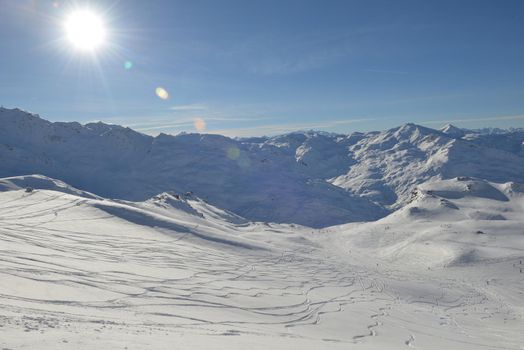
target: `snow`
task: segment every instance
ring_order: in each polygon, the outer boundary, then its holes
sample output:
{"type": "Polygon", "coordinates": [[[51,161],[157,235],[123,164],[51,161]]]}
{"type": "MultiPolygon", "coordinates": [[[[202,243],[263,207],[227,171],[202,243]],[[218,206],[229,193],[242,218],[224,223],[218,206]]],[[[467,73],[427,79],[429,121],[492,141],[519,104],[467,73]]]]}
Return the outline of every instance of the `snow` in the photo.
{"type": "MultiPolygon", "coordinates": [[[[315,171],[316,161],[308,166],[295,160],[296,149],[276,146],[269,141],[263,144],[235,140],[217,135],[186,134],[174,136],[162,134],[156,137],[147,136],[122,127],[97,123],[83,126],[77,123],[52,123],[22,111],[2,109],[0,113],[0,159],[3,165],[0,169],[0,177],[40,174],[62,180],[78,188],[108,198],[142,201],[164,192],[191,192],[214,205],[255,221],[268,221],[284,223],[297,223],[310,226],[321,227],[350,221],[373,220],[387,214],[387,210],[365,198],[358,197],[317,177],[310,176],[309,171],[318,173],[339,161],[344,150],[341,146],[331,153],[329,163],[315,171]]],[[[332,145],[337,143],[323,135],[312,136],[323,138],[325,144],[332,145]]]]}
{"type": "Polygon", "coordinates": [[[521,143],[524,139],[524,132],[509,132],[505,134],[489,135],[477,134],[470,140],[457,138],[446,133],[412,124],[407,124],[400,127],[385,131],[369,133],[349,148],[355,159],[355,163],[345,174],[329,179],[332,184],[344,188],[353,193],[379,203],[393,210],[400,208],[408,202],[411,191],[418,184],[437,179],[449,179],[461,176],[471,176],[497,182],[524,182],[524,160],[521,143]]]}
{"type": "Polygon", "coordinates": [[[102,199],[102,198],[91,193],[77,189],[68,185],[62,181],[39,175],[29,175],[25,176],[11,177],[0,179],[0,191],[19,190],[24,189],[31,190],[34,188],[50,190],[76,195],[88,198],[95,198],[102,199]]]}
{"type": "Polygon", "coordinates": [[[185,134],[176,136],[162,134],[154,138],[120,126],[93,122],[83,126],[77,123],[51,123],[27,112],[1,108],[0,155],[3,166],[0,170],[0,176],[15,176],[36,173],[58,178],[84,190],[106,197],[141,201],[163,192],[175,191],[184,192],[191,191],[208,202],[252,220],[302,224],[314,227],[322,227],[349,222],[376,220],[405,205],[412,190],[416,185],[432,179],[472,176],[500,182],[509,181],[524,182],[523,142],[524,134],[520,129],[504,133],[485,133],[463,130],[469,134],[461,140],[452,136],[462,129],[449,125],[439,131],[410,124],[382,132],[356,133],[349,136],[316,132],[298,132],[269,138],[231,139],[216,135],[185,134]]]}
{"type": "Polygon", "coordinates": [[[438,131],[409,123],[389,130],[346,135],[307,131],[269,137],[233,139],[218,135],[191,134],[148,136],[121,126],[98,123],[52,123],[22,110],[0,109],[0,349],[167,349],[290,349],[406,349],[524,349],[524,215],[524,130],[467,130],[448,125],[438,131]]]}
{"type": "Polygon", "coordinates": [[[447,124],[442,128],[439,130],[452,137],[459,138],[461,138],[465,136],[465,131],[451,124],[447,124]]]}
{"type": "Polygon", "coordinates": [[[0,183],[17,183],[18,187],[4,186],[0,196],[0,318],[0,348],[79,349],[116,348],[126,349],[213,348],[288,349],[292,347],[338,349],[402,349],[407,346],[426,349],[520,349],[523,343],[524,279],[521,273],[524,248],[522,233],[524,198],[523,186],[515,183],[498,184],[471,178],[464,178],[430,182],[420,185],[406,207],[376,222],[354,223],[317,230],[302,226],[252,222],[213,206],[191,194],[164,193],[143,202],[112,200],[83,195],[74,188],[52,179],[26,177],[6,180],[0,183]],[[469,215],[479,209],[504,216],[506,220],[470,220],[469,215]],[[29,183],[36,188],[31,192],[24,191],[29,183]]]}
{"type": "Polygon", "coordinates": [[[355,133],[350,135],[332,134],[312,131],[292,133],[273,137],[233,139],[218,135],[191,134],[148,136],[121,126],[96,123],[81,125],[77,123],[52,123],[21,110],[0,109],[0,159],[3,165],[0,169],[0,177],[40,174],[65,181],[75,187],[107,198],[142,201],[164,192],[191,192],[215,206],[229,211],[253,221],[293,223],[319,228],[343,223],[376,220],[405,205],[413,188],[427,180],[450,179],[459,176],[471,176],[497,182],[511,181],[524,183],[524,132],[518,129],[504,133],[484,133],[460,129],[449,125],[438,131],[410,123],[383,132],[355,133]],[[458,138],[459,130],[467,134],[458,138]]]}

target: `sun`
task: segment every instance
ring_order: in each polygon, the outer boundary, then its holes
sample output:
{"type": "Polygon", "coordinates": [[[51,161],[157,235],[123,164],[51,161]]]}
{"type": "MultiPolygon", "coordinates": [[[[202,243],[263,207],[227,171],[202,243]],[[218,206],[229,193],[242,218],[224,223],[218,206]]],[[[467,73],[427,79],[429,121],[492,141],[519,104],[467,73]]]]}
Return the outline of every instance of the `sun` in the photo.
{"type": "Polygon", "coordinates": [[[103,45],[106,39],[106,29],[102,17],[96,13],[86,9],[73,11],[66,19],[64,25],[65,31],[68,39],[75,48],[84,51],[95,51],[103,45]]]}

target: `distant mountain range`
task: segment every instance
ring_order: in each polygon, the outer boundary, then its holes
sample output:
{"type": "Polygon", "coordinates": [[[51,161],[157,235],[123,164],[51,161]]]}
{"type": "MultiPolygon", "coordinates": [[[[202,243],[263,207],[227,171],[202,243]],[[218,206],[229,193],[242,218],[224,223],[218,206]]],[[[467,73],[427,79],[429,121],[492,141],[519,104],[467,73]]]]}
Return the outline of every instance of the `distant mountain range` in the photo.
{"type": "Polygon", "coordinates": [[[376,220],[408,204],[415,188],[424,182],[459,177],[470,177],[500,183],[524,183],[524,129],[505,130],[491,129],[472,131],[448,125],[439,131],[413,124],[406,124],[389,130],[345,135],[311,131],[290,133],[281,136],[234,139],[218,135],[190,134],[148,136],[122,126],[97,123],[89,124],[50,122],[23,110],[0,108],[0,177],[40,174],[62,180],[75,187],[104,197],[142,201],[161,193],[191,193],[219,208],[225,209],[250,220],[300,224],[315,227],[322,227],[349,222],[376,220]]]}

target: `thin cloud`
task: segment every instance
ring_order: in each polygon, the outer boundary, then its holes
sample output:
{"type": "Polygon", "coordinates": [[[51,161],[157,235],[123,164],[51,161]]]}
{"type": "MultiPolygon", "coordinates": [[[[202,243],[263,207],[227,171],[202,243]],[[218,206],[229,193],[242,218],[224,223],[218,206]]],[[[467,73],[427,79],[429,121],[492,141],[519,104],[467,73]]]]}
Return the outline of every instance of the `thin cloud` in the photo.
{"type": "Polygon", "coordinates": [[[131,124],[127,124],[126,126],[130,127],[140,132],[148,132],[158,130],[163,131],[167,131],[170,129],[174,129],[187,130],[187,127],[193,127],[194,121],[197,117],[203,120],[207,123],[245,123],[266,120],[268,118],[246,117],[218,116],[195,115],[197,116],[192,116],[161,119],[161,120],[138,122],[131,124]]]}
{"type": "Polygon", "coordinates": [[[189,111],[202,110],[206,110],[209,108],[205,105],[201,104],[187,104],[185,105],[179,105],[170,107],[169,109],[175,111],[189,111]]]}
{"type": "Polygon", "coordinates": [[[244,128],[237,128],[213,130],[208,130],[209,133],[225,135],[226,136],[244,137],[253,136],[270,136],[301,130],[324,129],[331,129],[345,125],[376,120],[376,118],[362,118],[360,119],[355,119],[333,120],[315,123],[300,123],[278,124],[266,125],[244,128]]]}
{"type": "Polygon", "coordinates": [[[191,126],[193,125],[193,120],[189,121],[185,121],[169,123],[164,124],[160,124],[152,126],[142,127],[137,127],[136,130],[140,132],[145,132],[159,130],[163,130],[175,128],[181,128],[191,126]]]}
{"type": "Polygon", "coordinates": [[[512,120],[524,120],[524,115],[508,115],[506,116],[498,116],[486,117],[476,118],[458,119],[440,120],[436,120],[421,122],[421,124],[433,124],[456,123],[466,123],[470,122],[489,121],[512,120]]]}

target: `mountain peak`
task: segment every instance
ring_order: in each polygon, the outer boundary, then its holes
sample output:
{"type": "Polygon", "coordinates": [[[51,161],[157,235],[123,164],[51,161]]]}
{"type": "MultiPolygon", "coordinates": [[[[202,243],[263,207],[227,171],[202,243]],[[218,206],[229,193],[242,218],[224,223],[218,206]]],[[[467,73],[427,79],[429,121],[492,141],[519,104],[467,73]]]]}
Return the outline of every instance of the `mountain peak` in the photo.
{"type": "Polygon", "coordinates": [[[329,226],[345,222],[375,219],[404,204],[414,185],[436,177],[474,176],[497,182],[508,181],[523,182],[524,166],[520,136],[511,134],[468,140],[446,136],[445,132],[461,129],[451,126],[441,131],[410,123],[385,131],[341,135],[313,132],[296,132],[273,137],[238,140],[219,135],[201,134],[159,135],[155,137],[142,134],[121,126],[98,123],[89,124],[50,122],[20,110],[0,109],[0,150],[0,177],[38,173],[65,181],[74,186],[105,197],[142,201],[156,194],[176,189],[184,193],[190,191],[217,207],[231,211],[250,220],[300,224],[315,227],[329,226]]]}
{"type": "Polygon", "coordinates": [[[2,106],[1,108],[0,106],[0,118],[4,119],[13,120],[17,119],[32,120],[42,120],[38,114],[36,114],[17,108],[6,108],[2,106]]]}
{"type": "Polygon", "coordinates": [[[438,133],[436,130],[412,123],[407,123],[397,127],[389,130],[384,133],[394,136],[395,139],[400,140],[409,140],[412,142],[428,135],[438,133]]]}
{"type": "Polygon", "coordinates": [[[464,136],[465,134],[463,130],[453,125],[448,123],[443,127],[439,130],[442,132],[447,135],[454,137],[458,137],[459,138],[464,136]]]}

